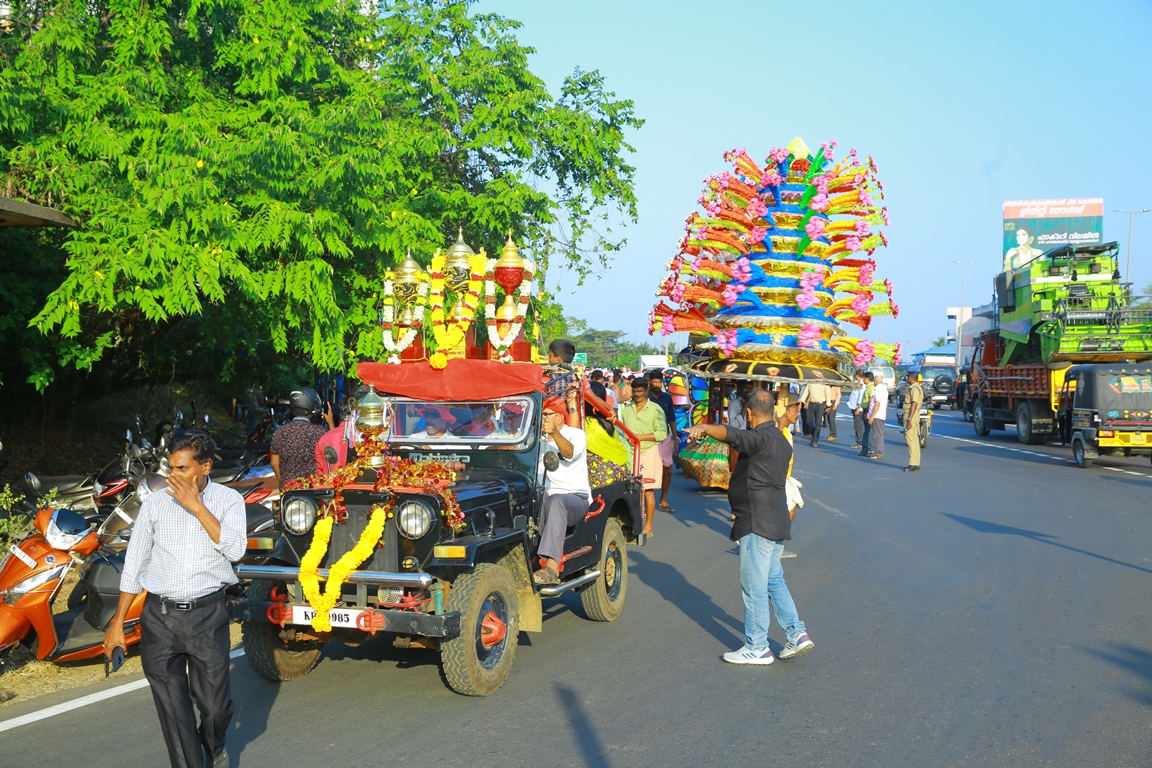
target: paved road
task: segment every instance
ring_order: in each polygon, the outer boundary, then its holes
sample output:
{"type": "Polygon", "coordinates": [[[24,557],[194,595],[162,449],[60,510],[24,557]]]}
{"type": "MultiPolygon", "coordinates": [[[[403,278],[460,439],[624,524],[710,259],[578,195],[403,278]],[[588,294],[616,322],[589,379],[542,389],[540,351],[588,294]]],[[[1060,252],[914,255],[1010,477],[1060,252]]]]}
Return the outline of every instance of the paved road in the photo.
{"type": "MultiPolygon", "coordinates": [[[[441,682],[434,653],[396,651],[378,641],[355,648],[336,646],[310,677],[280,686],[261,680],[239,658],[233,671],[237,711],[229,738],[235,766],[376,766],[383,765],[624,766],[771,765],[794,766],[1139,766],[1152,764],[1152,624],[1146,602],[1152,580],[1151,464],[1115,461],[1121,471],[1077,469],[1059,446],[1022,451],[1010,432],[978,440],[958,415],[941,411],[920,474],[901,473],[907,457],[898,432],[890,426],[888,460],[875,463],[851,456],[845,421],[838,443],[797,447],[796,471],[808,502],[797,521],[787,576],[817,648],[801,659],[758,669],[724,665],[719,655],[741,643],[742,609],[724,499],[676,476],[673,499],[678,514],[660,516],[650,545],[632,552],[628,605],[618,622],[600,625],[583,619],[577,597],[550,604],[543,634],[522,636],[513,674],[500,693],[483,700],[452,694],[441,682]]],[[[139,691],[0,733],[0,766],[54,766],[83,756],[87,768],[163,765],[163,750],[148,690],[139,691]]],[[[0,717],[8,720],[77,694],[7,706],[0,717]]]]}

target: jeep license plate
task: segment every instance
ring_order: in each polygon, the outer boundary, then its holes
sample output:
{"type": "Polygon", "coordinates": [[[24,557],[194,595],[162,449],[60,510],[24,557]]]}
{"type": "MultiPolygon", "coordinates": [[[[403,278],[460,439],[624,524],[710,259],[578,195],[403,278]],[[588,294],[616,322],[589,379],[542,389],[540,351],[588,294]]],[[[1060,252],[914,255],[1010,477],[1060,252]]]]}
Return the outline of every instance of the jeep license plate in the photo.
{"type": "Polygon", "coordinates": [[[1147,438],[1146,434],[1140,432],[1136,432],[1131,435],[1131,444],[1147,444],[1147,438]]]}
{"type": "MultiPolygon", "coordinates": [[[[356,628],[359,615],[365,611],[354,609],[336,608],[328,612],[329,620],[332,626],[356,628]]],[[[303,625],[309,625],[317,612],[309,606],[293,606],[292,624],[303,625]]]]}

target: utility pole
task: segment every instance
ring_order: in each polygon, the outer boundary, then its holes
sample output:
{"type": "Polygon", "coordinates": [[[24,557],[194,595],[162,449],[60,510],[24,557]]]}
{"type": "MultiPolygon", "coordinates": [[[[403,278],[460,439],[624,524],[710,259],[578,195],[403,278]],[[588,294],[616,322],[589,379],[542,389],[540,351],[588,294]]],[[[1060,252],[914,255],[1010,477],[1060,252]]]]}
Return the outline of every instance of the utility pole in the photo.
{"type": "MultiPolygon", "coordinates": [[[[1114,208],[1114,212],[1125,214],[1129,216],[1129,234],[1127,248],[1127,263],[1125,277],[1131,287],[1131,278],[1130,272],[1131,262],[1132,225],[1134,215],[1150,212],[1152,209],[1144,209],[1137,211],[1126,211],[1114,208]]],[[[1129,293],[1131,293],[1131,288],[1129,288],[1129,293]]]]}
{"type": "Polygon", "coordinates": [[[955,365],[959,368],[962,363],[961,350],[962,352],[962,335],[966,273],[966,268],[975,264],[974,262],[966,262],[954,261],[954,263],[962,266],[962,275],[960,299],[960,306],[957,313],[957,321],[956,344],[955,365]]]}

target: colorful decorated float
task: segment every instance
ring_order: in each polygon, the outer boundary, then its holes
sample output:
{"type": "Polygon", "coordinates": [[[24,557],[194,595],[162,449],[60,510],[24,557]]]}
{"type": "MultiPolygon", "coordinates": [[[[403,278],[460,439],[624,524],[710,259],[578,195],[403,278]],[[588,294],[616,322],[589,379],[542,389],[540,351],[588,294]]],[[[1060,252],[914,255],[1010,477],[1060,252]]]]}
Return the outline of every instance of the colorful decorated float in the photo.
{"type": "MultiPolygon", "coordinates": [[[[851,335],[844,326],[867,330],[875,316],[898,315],[890,281],[877,278],[874,252],[888,243],[881,226],[889,223],[873,159],[861,160],[854,149],[838,161],[834,159],[835,141],[812,153],[800,138],[772,151],[761,166],[742,148],[724,154],[734,169],[707,177],[699,210],[687,216],[685,235],[656,294],[662,298],[651,313],[651,334],[691,333],[694,341],[690,373],[710,383],[701,419],[715,423],[723,421],[728,385],[738,380],[798,384],[813,380],[844,381],[841,370],[865,366],[877,359],[899,361],[899,345],[877,343],[851,335]]],[[[727,448],[713,440],[686,446],[680,458],[685,473],[707,486],[728,487],[727,448]]]]}

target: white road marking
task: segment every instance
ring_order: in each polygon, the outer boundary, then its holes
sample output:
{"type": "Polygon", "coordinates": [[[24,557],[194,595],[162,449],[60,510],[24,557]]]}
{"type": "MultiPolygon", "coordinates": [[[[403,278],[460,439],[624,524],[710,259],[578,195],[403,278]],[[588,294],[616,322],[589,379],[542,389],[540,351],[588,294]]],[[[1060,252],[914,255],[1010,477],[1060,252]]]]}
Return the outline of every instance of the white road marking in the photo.
{"type": "MultiPolygon", "coordinates": [[[[82,697],[18,717],[0,722],[0,732],[10,730],[58,715],[149,686],[147,679],[141,679],[82,697]]],[[[234,659],[244,655],[244,649],[240,647],[230,652],[230,658],[234,659]]]]}

